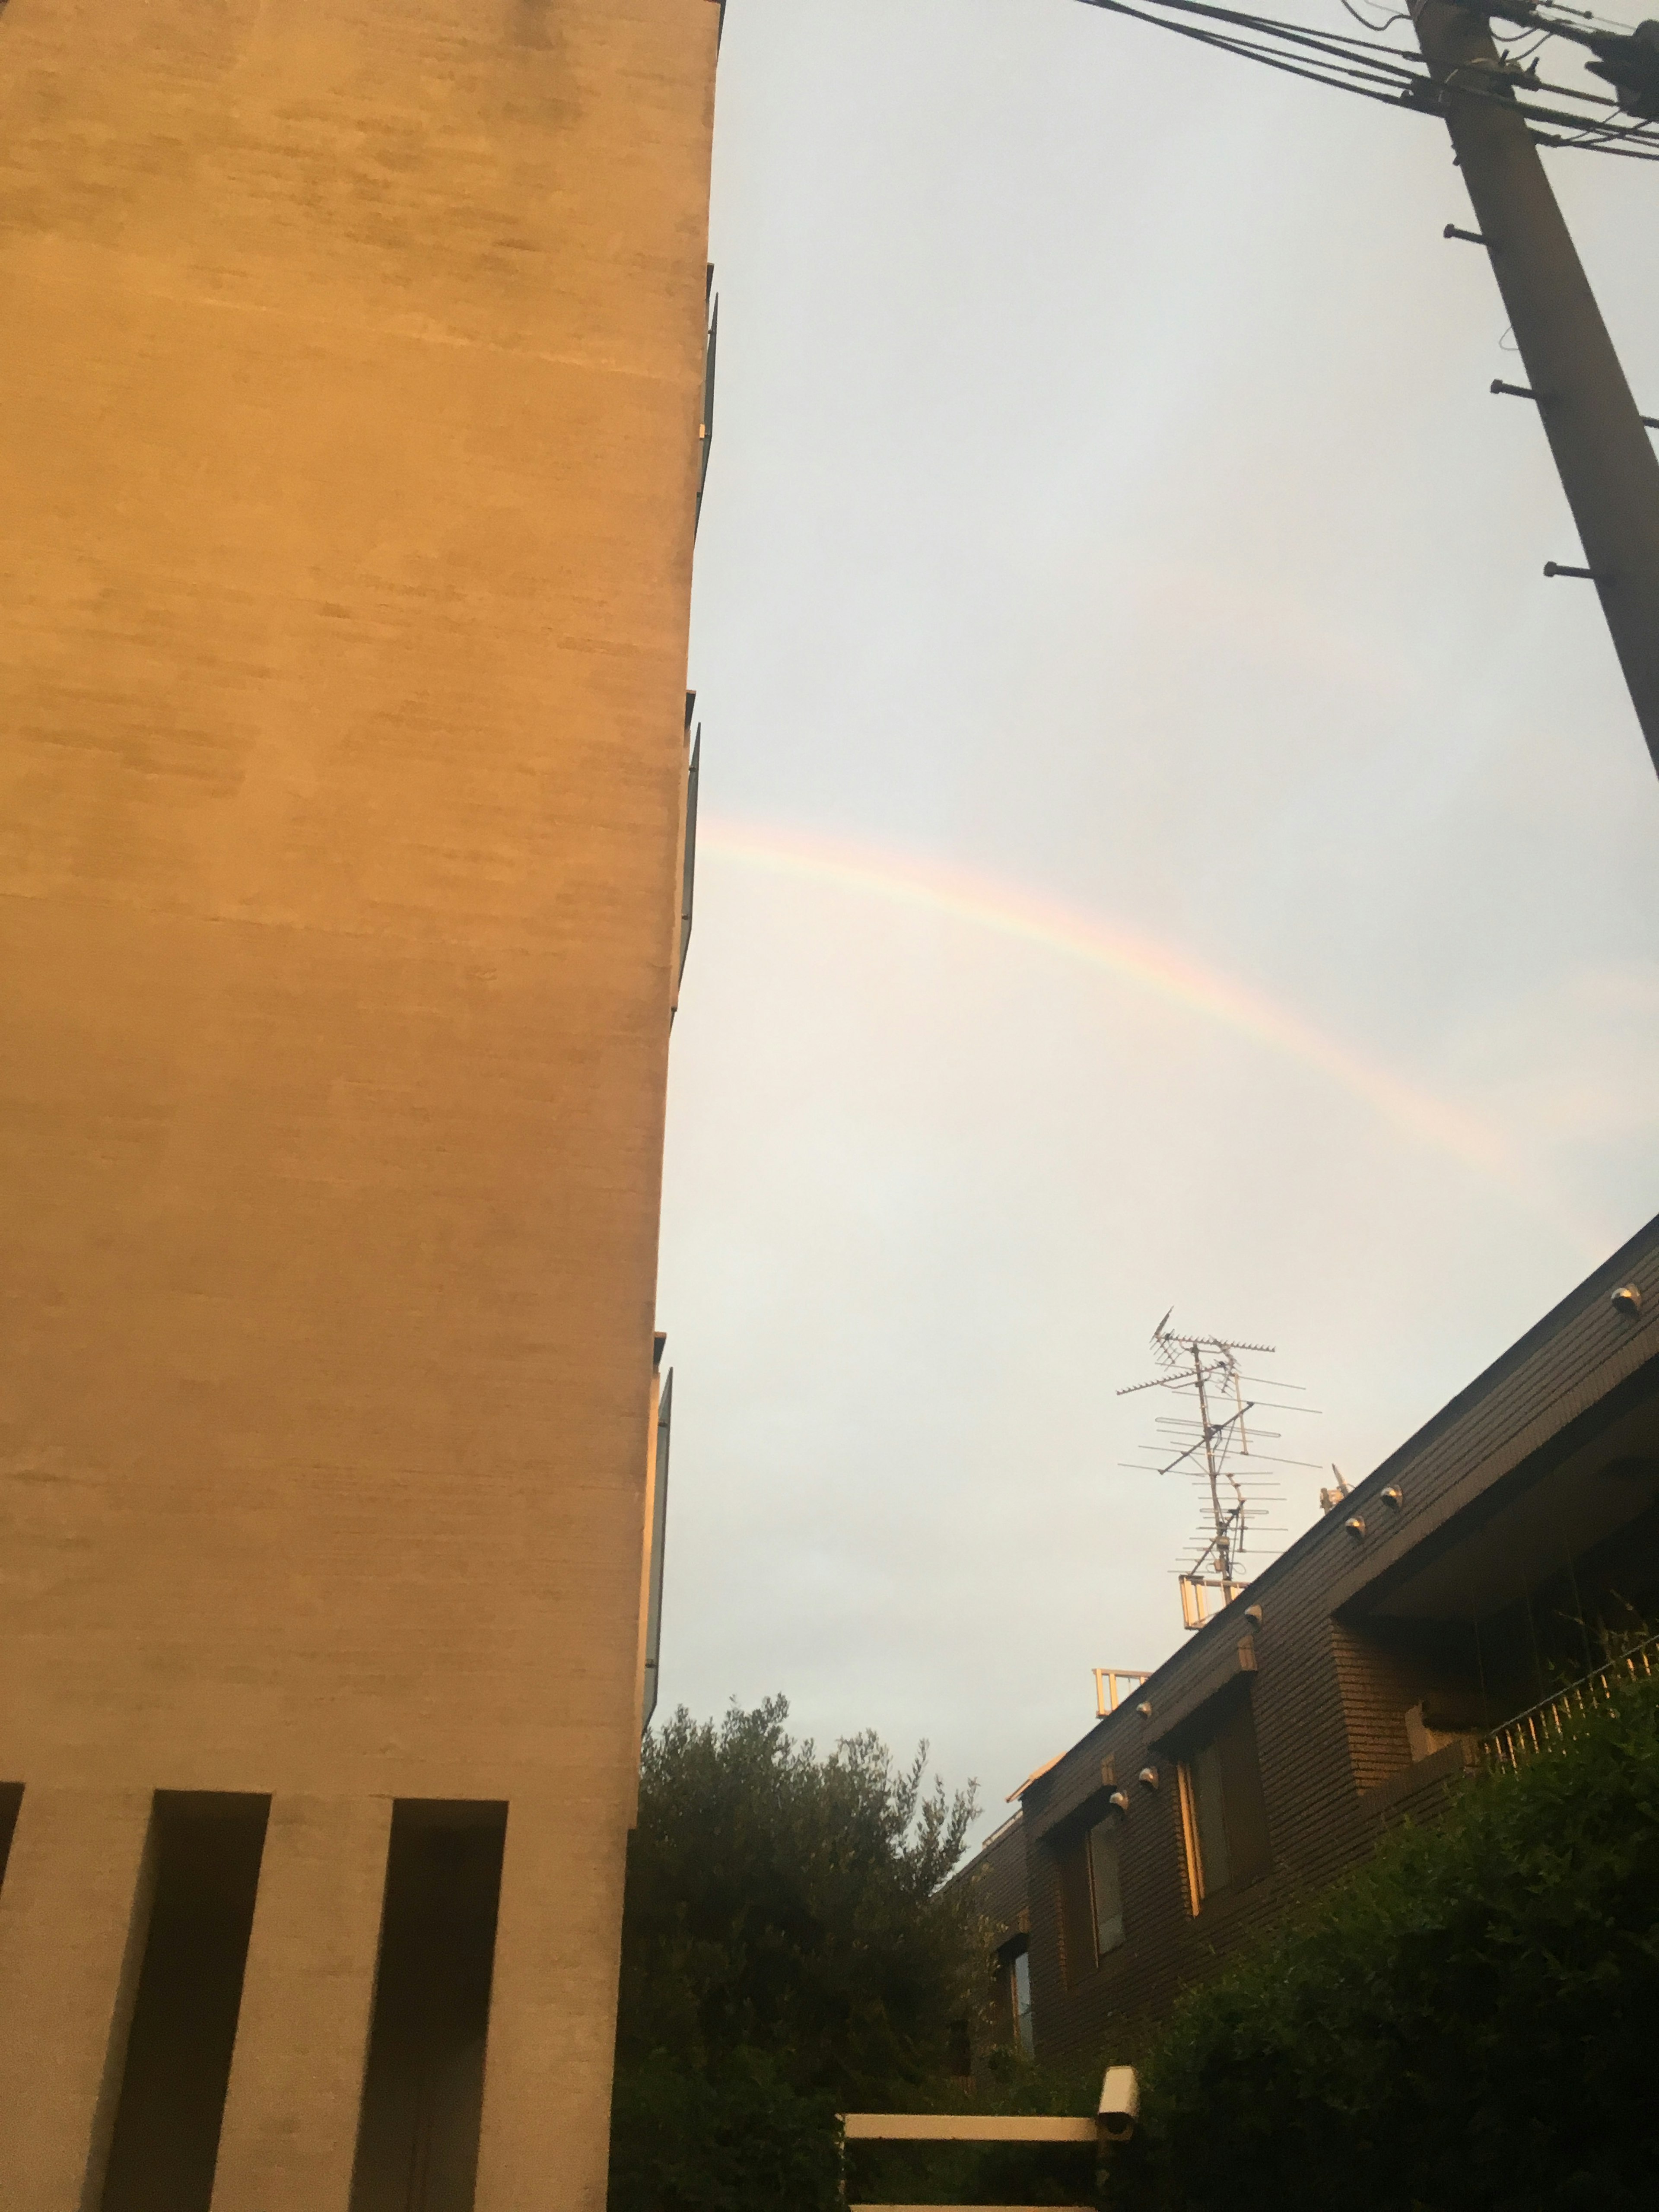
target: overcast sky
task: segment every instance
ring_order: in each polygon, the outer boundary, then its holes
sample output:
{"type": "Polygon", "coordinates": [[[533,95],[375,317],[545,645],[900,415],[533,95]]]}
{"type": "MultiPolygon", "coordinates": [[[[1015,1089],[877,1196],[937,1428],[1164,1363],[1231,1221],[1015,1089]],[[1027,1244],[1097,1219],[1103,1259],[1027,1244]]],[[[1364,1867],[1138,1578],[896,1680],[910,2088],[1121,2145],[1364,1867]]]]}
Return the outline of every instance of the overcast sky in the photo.
{"type": "MultiPolygon", "coordinates": [[[[1485,254],[1440,235],[1471,213],[1440,125],[1301,85],[1066,0],[730,0],[719,89],[713,236],[721,326],[715,438],[698,551],[691,670],[705,735],[696,929],[673,1047],[659,1314],[677,1377],[663,1690],[702,1714],[780,1690],[820,1741],[868,1725],[980,1787],[988,1808],[1091,1723],[1095,1665],[1154,1666],[1182,1640],[1176,1582],[1194,1524],[1187,1486],[1124,1469],[1158,1408],[1114,1393],[1147,1375],[1155,1322],[1266,1340],[1321,1414],[1285,1425],[1287,1450],[1359,1478],[1659,1207],[1659,793],[1589,586],[1541,578],[1544,560],[1582,557],[1534,410],[1487,387],[1520,372],[1485,254]]],[[[1659,414],[1659,173],[1565,152],[1547,158],[1640,402],[1659,414]]],[[[1288,1486],[1287,1535],[1317,1511],[1312,1472],[1288,1486]]],[[[1303,0],[1310,20],[1347,25],[1334,0],[1303,0]]]]}

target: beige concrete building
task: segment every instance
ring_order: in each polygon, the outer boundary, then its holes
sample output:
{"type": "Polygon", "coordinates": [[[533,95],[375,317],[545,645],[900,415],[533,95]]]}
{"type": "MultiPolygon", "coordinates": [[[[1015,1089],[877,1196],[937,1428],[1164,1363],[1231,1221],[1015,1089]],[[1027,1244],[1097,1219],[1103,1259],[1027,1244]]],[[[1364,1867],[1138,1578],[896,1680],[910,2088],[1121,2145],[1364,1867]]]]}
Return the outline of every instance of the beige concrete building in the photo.
{"type": "Polygon", "coordinates": [[[707,190],[719,8],[696,0],[14,0],[0,14],[0,303],[7,357],[0,466],[0,1124],[5,1147],[0,1426],[0,2207],[27,2212],[517,2212],[602,2203],[623,1861],[637,1770],[642,1557],[654,1423],[653,1295],[666,1049],[680,952],[688,605],[703,405],[707,190]]]}

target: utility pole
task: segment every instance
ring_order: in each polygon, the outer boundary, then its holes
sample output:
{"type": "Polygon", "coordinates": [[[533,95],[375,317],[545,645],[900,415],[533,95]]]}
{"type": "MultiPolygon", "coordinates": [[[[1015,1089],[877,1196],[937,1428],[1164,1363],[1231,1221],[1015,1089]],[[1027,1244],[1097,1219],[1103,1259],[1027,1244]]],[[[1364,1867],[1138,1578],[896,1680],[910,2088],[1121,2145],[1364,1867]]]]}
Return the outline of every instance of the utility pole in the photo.
{"type": "Polygon", "coordinates": [[[1487,14],[1450,0],[1413,0],[1412,15],[1517,345],[1650,753],[1659,770],[1659,462],[1545,172],[1528,120],[1516,105],[1507,66],[1497,52],[1487,14]]]}

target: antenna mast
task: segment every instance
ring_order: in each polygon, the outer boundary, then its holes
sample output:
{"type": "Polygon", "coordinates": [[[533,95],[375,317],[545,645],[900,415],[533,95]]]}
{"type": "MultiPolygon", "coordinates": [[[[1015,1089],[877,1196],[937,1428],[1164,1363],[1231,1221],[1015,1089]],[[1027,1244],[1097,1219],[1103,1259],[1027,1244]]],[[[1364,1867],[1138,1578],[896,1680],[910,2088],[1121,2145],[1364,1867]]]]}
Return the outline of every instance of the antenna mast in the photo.
{"type": "Polygon", "coordinates": [[[1248,1577],[1241,1565],[1249,1530],[1260,1528],[1267,1502],[1279,1502],[1278,1468],[1309,1464],[1261,1449],[1263,1443],[1278,1443],[1279,1433],[1255,1427],[1252,1418],[1260,1408],[1295,1412],[1315,1410],[1243,1395],[1247,1383],[1279,1390],[1299,1388],[1245,1375],[1241,1354],[1273,1355],[1272,1346],[1173,1332],[1167,1312],[1152,1334],[1152,1348],[1163,1372],[1146,1382],[1118,1390],[1119,1397],[1155,1389],[1182,1395],[1195,1407],[1197,1417],[1161,1417],[1156,1425],[1165,1435],[1145,1449],[1154,1455],[1154,1472],[1186,1474],[1200,1486],[1200,1548],[1191,1566],[1179,1574],[1184,1625],[1189,1631],[1203,1626],[1208,1615],[1206,1592],[1217,1592],[1224,1607],[1245,1586],[1248,1577]]]}

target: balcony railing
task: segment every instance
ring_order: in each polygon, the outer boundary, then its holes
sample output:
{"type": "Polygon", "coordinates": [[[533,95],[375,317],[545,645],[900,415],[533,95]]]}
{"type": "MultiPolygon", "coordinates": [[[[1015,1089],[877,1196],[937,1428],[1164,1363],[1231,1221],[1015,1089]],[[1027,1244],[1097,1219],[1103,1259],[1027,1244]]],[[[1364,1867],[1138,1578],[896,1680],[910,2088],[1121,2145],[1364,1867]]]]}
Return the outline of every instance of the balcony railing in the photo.
{"type": "Polygon", "coordinates": [[[1534,1753],[1555,1747],[1572,1735],[1578,1723],[1594,1713],[1608,1710],[1620,1687],[1632,1680],[1659,1675],[1659,1637],[1655,1637],[1515,1717],[1481,1740],[1484,1757],[1495,1765],[1513,1767],[1534,1753]]]}

